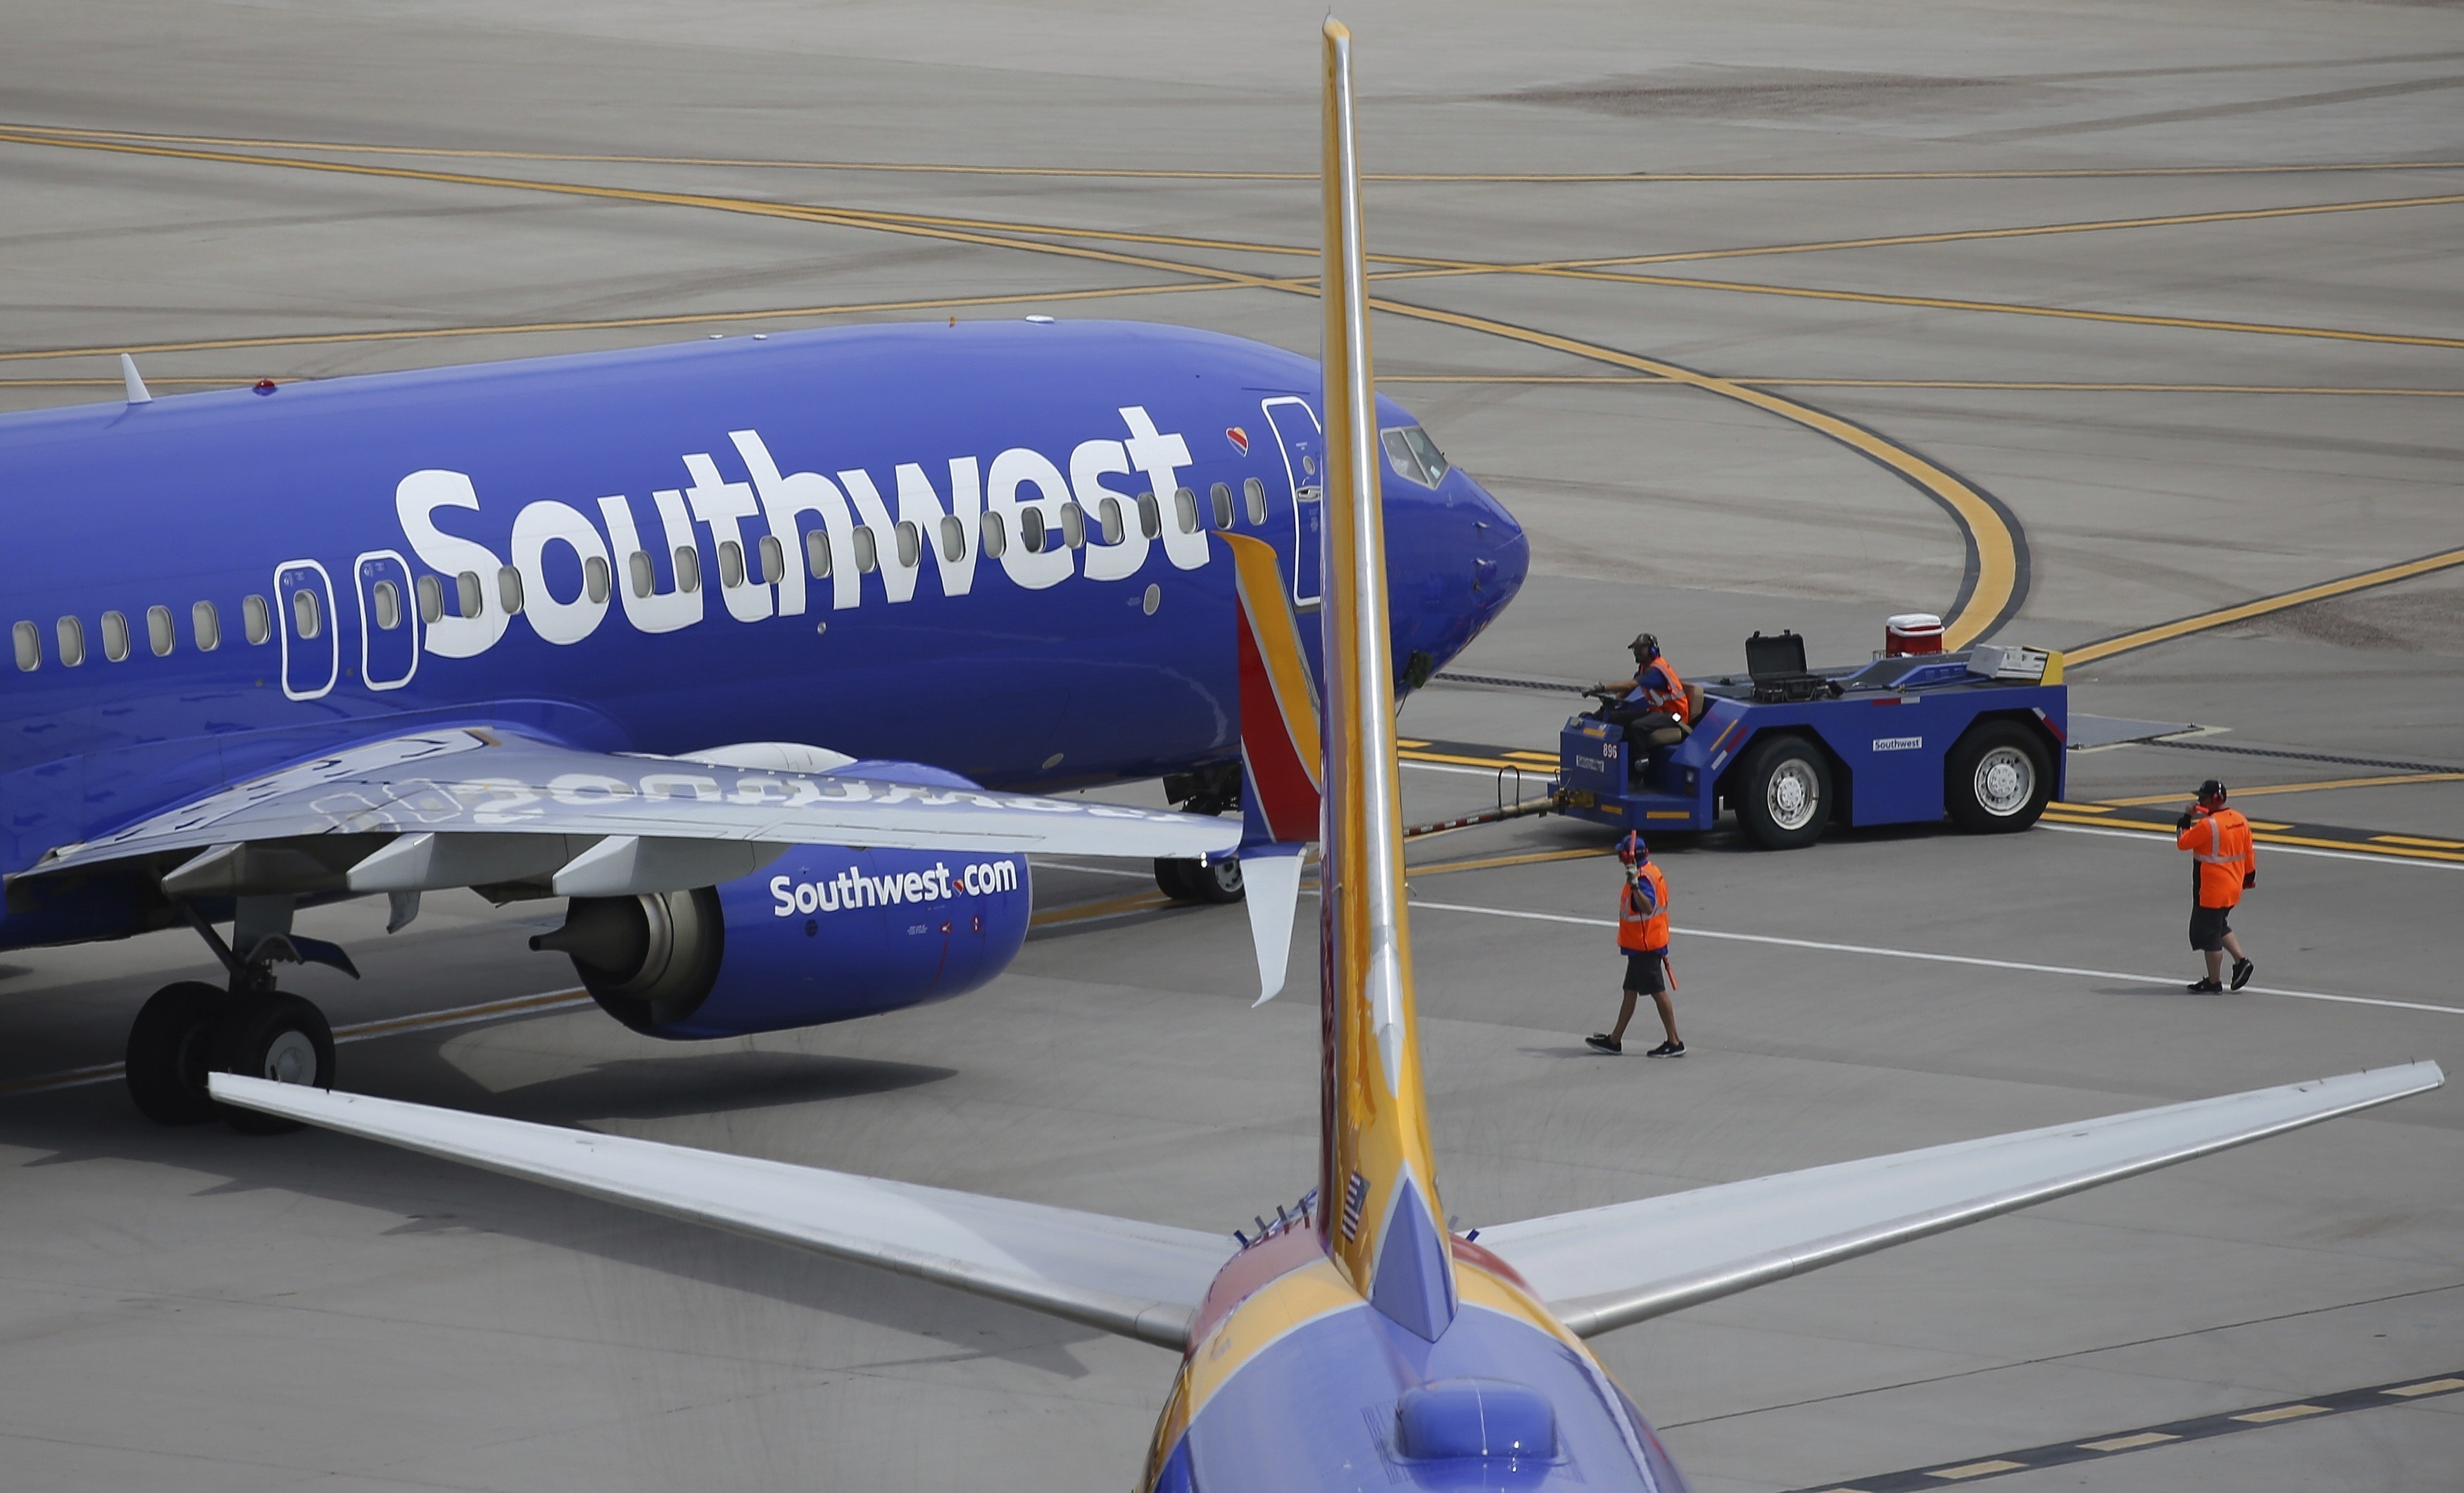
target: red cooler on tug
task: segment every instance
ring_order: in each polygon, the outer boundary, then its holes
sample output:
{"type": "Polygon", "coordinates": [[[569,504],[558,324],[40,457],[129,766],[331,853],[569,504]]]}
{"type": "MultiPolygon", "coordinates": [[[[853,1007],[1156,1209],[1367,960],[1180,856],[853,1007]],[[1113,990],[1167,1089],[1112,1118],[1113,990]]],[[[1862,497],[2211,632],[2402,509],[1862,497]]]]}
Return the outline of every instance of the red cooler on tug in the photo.
{"type": "Polygon", "coordinates": [[[1885,657],[1922,654],[1939,654],[1943,649],[1943,625],[1938,615],[1910,612],[1886,618],[1885,657]]]}

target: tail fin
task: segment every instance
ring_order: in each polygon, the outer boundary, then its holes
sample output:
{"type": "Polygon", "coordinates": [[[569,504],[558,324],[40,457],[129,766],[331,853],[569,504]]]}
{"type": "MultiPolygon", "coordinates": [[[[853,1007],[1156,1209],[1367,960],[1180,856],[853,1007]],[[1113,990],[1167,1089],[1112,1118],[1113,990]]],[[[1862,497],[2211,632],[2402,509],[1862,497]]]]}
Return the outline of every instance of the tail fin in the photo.
{"type": "Polygon", "coordinates": [[[1240,853],[1261,978],[1260,1005],[1281,991],[1287,980],[1303,851],[1319,837],[1321,807],[1319,699],[1273,546],[1248,536],[1217,533],[1233,560],[1238,604],[1236,621],[1243,764],[1243,831],[1240,853]]]}
{"type": "Polygon", "coordinates": [[[1321,980],[1324,1024],[1320,1224],[1331,1257],[1375,1309],[1434,1342],[1452,1320],[1457,1301],[1449,1243],[1437,1193],[1419,1060],[1403,879],[1399,787],[1393,717],[1394,680],[1353,124],[1349,30],[1330,18],[1324,32],[1323,404],[1326,463],[1323,628],[1325,849],[1322,870],[1321,980]]]}

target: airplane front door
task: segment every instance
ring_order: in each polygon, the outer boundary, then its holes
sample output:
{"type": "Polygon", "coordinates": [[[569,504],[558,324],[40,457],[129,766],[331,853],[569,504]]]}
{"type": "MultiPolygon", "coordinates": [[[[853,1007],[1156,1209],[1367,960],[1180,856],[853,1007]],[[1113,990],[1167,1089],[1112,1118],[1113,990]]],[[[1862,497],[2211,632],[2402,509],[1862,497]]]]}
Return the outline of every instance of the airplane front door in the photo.
{"type": "Polygon", "coordinates": [[[1293,552],[1292,596],[1296,604],[1316,604],[1321,596],[1323,519],[1322,432],[1315,413],[1305,400],[1290,395],[1264,400],[1262,407],[1282,448],[1294,505],[1295,541],[1293,552]]]}
{"type": "Polygon", "coordinates": [[[372,691],[397,690],[409,683],[418,667],[420,655],[420,619],[414,598],[412,581],[406,559],[395,551],[363,553],[355,564],[363,682],[372,691]]]}
{"type": "Polygon", "coordinates": [[[330,692],[339,677],[341,658],[339,630],[330,578],[321,563],[312,560],[298,560],[282,563],[275,571],[274,604],[280,646],[284,693],[295,700],[318,699],[330,692]]]}

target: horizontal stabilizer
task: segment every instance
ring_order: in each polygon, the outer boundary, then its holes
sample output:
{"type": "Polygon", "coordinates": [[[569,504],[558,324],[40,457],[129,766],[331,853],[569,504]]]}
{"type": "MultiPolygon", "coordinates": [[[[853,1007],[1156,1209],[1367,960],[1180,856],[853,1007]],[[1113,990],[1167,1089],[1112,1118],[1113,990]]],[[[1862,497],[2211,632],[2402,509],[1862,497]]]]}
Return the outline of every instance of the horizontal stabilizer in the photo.
{"type": "Polygon", "coordinates": [[[790,845],[1204,860],[1236,851],[1240,828],[1215,817],[849,774],[841,755],[768,742],[729,748],[695,758],[601,753],[560,746],[502,731],[458,728],[373,739],[243,782],[104,836],[52,850],[28,875],[138,858],[182,856],[165,879],[171,896],[415,890],[552,877],[558,893],[601,895],[681,889],[750,873],[790,845]]]}
{"type": "Polygon", "coordinates": [[[232,1075],[214,1072],[209,1084],[216,1100],[694,1222],[705,1223],[924,1279],[1173,1350],[1185,1349],[1191,1320],[1233,1246],[1221,1236],[1061,1208],[232,1075]]]}
{"type": "Polygon", "coordinates": [[[2437,1087],[2445,1077],[2436,1063],[2423,1062],[1853,1161],[1483,1229],[1479,1241],[1512,1265],[1571,1329],[1587,1336],[1915,1239],[2437,1087]]]}

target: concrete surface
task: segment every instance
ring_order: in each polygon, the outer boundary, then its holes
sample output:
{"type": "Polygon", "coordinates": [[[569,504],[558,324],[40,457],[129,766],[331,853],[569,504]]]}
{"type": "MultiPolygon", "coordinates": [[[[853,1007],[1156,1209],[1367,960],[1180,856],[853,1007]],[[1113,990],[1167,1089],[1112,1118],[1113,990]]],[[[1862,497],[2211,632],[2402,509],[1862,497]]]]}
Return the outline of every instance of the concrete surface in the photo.
{"type": "MultiPolygon", "coordinates": [[[[152,1130],[110,1083],[0,1096],[0,1483],[11,1489],[1059,1487],[1132,1480],[1171,1367],[1167,1355],[936,1290],[327,1136],[152,1130]]],[[[1683,1064],[1593,1059],[1578,1043],[1612,1012],[1610,935],[1498,913],[1602,914],[1614,882],[1596,857],[1448,871],[1442,863],[1596,846],[1580,827],[1549,820],[1441,837],[1416,855],[1416,923],[1446,1206],[1470,1224],[2426,1055],[2464,1067],[2464,1016],[2265,996],[2199,1000],[2149,983],[1749,941],[1783,938],[2187,979],[2179,856],[2151,842],[2050,828],[2011,839],[1859,831],[1777,858],[1716,836],[1665,852],[1679,905],[1683,1064]]],[[[1887,180],[1374,183],[1369,233],[1378,252],[1516,263],[2453,195],[2464,169],[1995,178],[1958,173],[2464,161],[2453,8],[2379,4],[1852,6],[1760,1],[1728,6],[1357,7],[1366,159],[1382,172],[1951,173],[1887,180]]],[[[1309,181],[872,171],[535,159],[554,155],[1287,172],[1314,169],[1314,7],[849,6],[142,4],[0,9],[0,121],[165,135],[503,152],[490,157],[156,145],[1305,247],[1317,231],[1309,181]]],[[[2464,1367],[2464,1091],[2453,1089],[1614,1333],[1601,1349],[1705,1493],[1809,1486],[2464,1367]]],[[[0,143],[0,408],[112,396],[120,346],[253,340],[143,355],[158,392],[845,320],[604,322],[1004,295],[1015,302],[855,315],[1121,315],[1193,322],[1313,348],[1314,306],[1273,291],[1206,288],[1089,300],[1088,291],[1184,283],[1172,272],[725,212],[241,163],[0,143]]],[[[996,986],[962,1002],[798,1034],[679,1048],[639,1040],[585,1008],[348,1044],[344,1082],[363,1090],[1227,1230],[1312,1181],[1315,1014],[1301,999],[1247,1010],[1239,915],[1181,909],[1053,927],[996,986]]],[[[2464,388],[2457,346],[2198,329],[2189,318],[2458,340],[2457,204],[1636,265],[1638,271],[1825,296],[1501,274],[1388,281],[1385,294],[1743,378],[2349,388],[2464,388]],[[2119,321],[1908,307],[1839,295],[1993,300],[2158,319],[2119,321]]],[[[1651,626],[1692,677],[1737,666],[1747,630],[1796,626],[1823,658],[1861,657],[1889,611],[1951,604],[1965,549],[1945,513],[1865,458],[1731,401],[1657,384],[1485,381],[1618,374],[1522,341],[1396,319],[1376,329],[1388,385],[1531,527],[1533,581],[1460,670],[1551,681],[1617,671],[1625,636],[1651,626]]],[[[2172,389],[1901,388],[1796,384],[1781,390],[1939,460],[2009,505],[2034,562],[2011,639],[2062,646],[2464,544],[2455,398],[2172,389]]],[[[2127,746],[2072,758],[2074,800],[2395,775],[2318,756],[2464,765],[2464,589],[2453,570],[2109,659],[2075,676],[2079,710],[2229,728],[2211,740],[2311,757],[2127,746]]],[[[2462,1007],[2452,910],[2464,867],[2278,855],[2241,921],[2269,987],[2462,1007]]],[[[2453,1487],[2464,1397],[2293,1423],[2009,1481],[2035,1488],[2453,1487]]],[[[567,972],[475,899],[444,897],[392,940],[370,909],[318,913],[369,975],[298,979],[341,1022],[560,989],[567,972]]],[[[188,941],[13,955],[0,976],[0,1085],[108,1062],[146,993],[203,968],[188,941]]],[[[2464,839],[2464,784],[2435,781],[2255,798],[2284,818],[2464,839]]],[[[1573,695],[1441,685],[1406,711],[1410,733],[1545,747],[1573,695]]],[[[1307,274],[1307,258],[1108,241],[1175,264],[1307,274]]],[[[1415,814],[1485,802],[1485,777],[1411,770],[1415,814]]],[[[1136,890],[1136,879],[1045,867],[1047,907],[1136,890]]]]}

